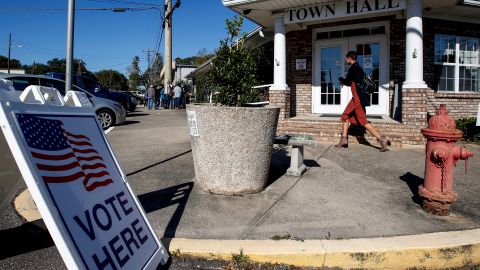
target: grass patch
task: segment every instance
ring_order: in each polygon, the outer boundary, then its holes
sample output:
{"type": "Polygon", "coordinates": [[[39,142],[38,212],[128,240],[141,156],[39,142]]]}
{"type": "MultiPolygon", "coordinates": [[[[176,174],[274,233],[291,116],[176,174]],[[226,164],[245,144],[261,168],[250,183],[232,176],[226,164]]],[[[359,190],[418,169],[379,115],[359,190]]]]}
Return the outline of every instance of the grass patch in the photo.
{"type": "Polygon", "coordinates": [[[229,265],[230,268],[226,268],[228,269],[235,270],[254,269],[253,266],[252,262],[251,262],[249,257],[243,253],[243,249],[241,249],[239,254],[232,253],[232,256],[231,261],[229,265]]]}
{"type": "Polygon", "coordinates": [[[304,242],[304,239],[299,238],[297,237],[293,237],[288,233],[284,235],[283,236],[275,235],[271,237],[270,238],[270,239],[275,241],[286,240],[292,240],[304,242]]]}

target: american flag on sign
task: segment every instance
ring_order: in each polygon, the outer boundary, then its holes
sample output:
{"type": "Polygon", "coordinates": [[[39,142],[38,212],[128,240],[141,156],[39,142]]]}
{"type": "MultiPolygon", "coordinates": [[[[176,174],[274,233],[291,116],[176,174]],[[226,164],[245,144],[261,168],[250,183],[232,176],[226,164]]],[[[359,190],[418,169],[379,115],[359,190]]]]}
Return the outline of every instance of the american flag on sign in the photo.
{"type": "Polygon", "coordinates": [[[103,159],[94,148],[90,139],[86,136],[78,134],[73,134],[65,130],[62,121],[58,120],[47,119],[27,114],[17,114],[17,118],[27,143],[35,164],[43,180],[47,183],[66,183],[81,180],[86,190],[90,192],[99,187],[107,186],[113,182],[103,161],[103,159]]]}

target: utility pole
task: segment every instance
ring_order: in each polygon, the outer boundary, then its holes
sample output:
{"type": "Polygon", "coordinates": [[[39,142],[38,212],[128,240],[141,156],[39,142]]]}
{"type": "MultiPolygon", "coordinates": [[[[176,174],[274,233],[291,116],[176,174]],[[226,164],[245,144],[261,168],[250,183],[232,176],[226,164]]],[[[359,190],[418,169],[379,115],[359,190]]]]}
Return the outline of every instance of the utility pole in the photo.
{"type": "Polygon", "coordinates": [[[164,64],[165,72],[165,79],[164,81],[166,90],[166,82],[172,82],[172,23],[173,11],[177,8],[179,8],[181,4],[181,0],[176,0],[175,4],[172,8],[172,0],[165,0],[165,13],[164,17],[163,26],[165,29],[165,66],[164,64]]]}
{"type": "Polygon", "coordinates": [[[167,89],[167,85],[166,87],[167,82],[172,82],[172,0],[165,0],[165,8],[166,6],[164,22],[165,32],[165,71],[165,75],[164,79],[165,89],[167,89]]]}
{"type": "Polygon", "coordinates": [[[8,53],[8,60],[7,64],[8,68],[8,74],[10,74],[10,66],[11,50],[11,45],[12,47],[11,40],[11,33],[9,33],[9,38],[8,53]]]}
{"type": "Polygon", "coordinates": [[[67,52],[66,63],[65,90],[69,92],[72,88],[72,72],[73,54],[74,32],[74,26],[75,4],[75,0],[68,0],[68,4],[67,39],[67,52]]]}
{"type": "Polygon", "coordinates": [[[151,58],[150,53],[153,52],[154,52],[154,50],[146,49],[148,50],[144,50],[142,51],[147,53],[148,70],[149,74],[148,75],[149,83],[148,83],[149,85],[153,84],[152,74],[151,65],[151,58]]]}

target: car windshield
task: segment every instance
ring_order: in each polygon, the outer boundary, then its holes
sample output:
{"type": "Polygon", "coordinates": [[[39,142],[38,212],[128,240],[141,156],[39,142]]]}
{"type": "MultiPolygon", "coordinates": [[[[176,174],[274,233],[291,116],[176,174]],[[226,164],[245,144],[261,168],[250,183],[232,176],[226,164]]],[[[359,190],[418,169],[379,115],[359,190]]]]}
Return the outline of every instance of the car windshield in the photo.
{"type": "Polygon", "coordinates": [[[103,86],[94,80],[89,78],[83,78],[83,82],[85,90],[86,90],[93,93],[93,92],[97,91],[108,91],[106,88],[102,87],[103,86]]]}
{"type": "MultiPolygon", "coordinates": [[[[61,94],[63,97],[65,94],[65,82],[63,81],[51,79],[41,79],[41,85],[43,86],[52,87],[58,90],[61,94]]],[[[85,93],[90,99],[91,95],[89,94],[84,90],[74,85],[72,85],[72,90],[85,93]]]]}

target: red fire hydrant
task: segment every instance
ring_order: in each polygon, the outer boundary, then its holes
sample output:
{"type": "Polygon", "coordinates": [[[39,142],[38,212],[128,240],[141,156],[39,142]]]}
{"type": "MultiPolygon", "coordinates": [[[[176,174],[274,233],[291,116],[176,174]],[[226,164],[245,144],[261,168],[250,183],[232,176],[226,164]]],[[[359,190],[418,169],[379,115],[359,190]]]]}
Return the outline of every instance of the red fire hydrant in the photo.
{"type": "Polygon", "coordinates": [[[443,103],[439,109],[436,115],[430,118],[427,128],[422,129],[422,133],[427,139],[426,151],[424,184],[419,186],[419,194],[423,201],[422,207],[426,211],[433,214],[445,216],[449,214],[451,204],[457,199],[457,193],[452,190],[453,183],[453,170],[458,160],[465,160],[465,173],[467,170],[467,161],[469,157],[473,157],[473,154],[464,147],[456,147],[454,143],[462,137],[463,132],[457,129],[455,122],[448,114],[446,107],[443,103]]]}

